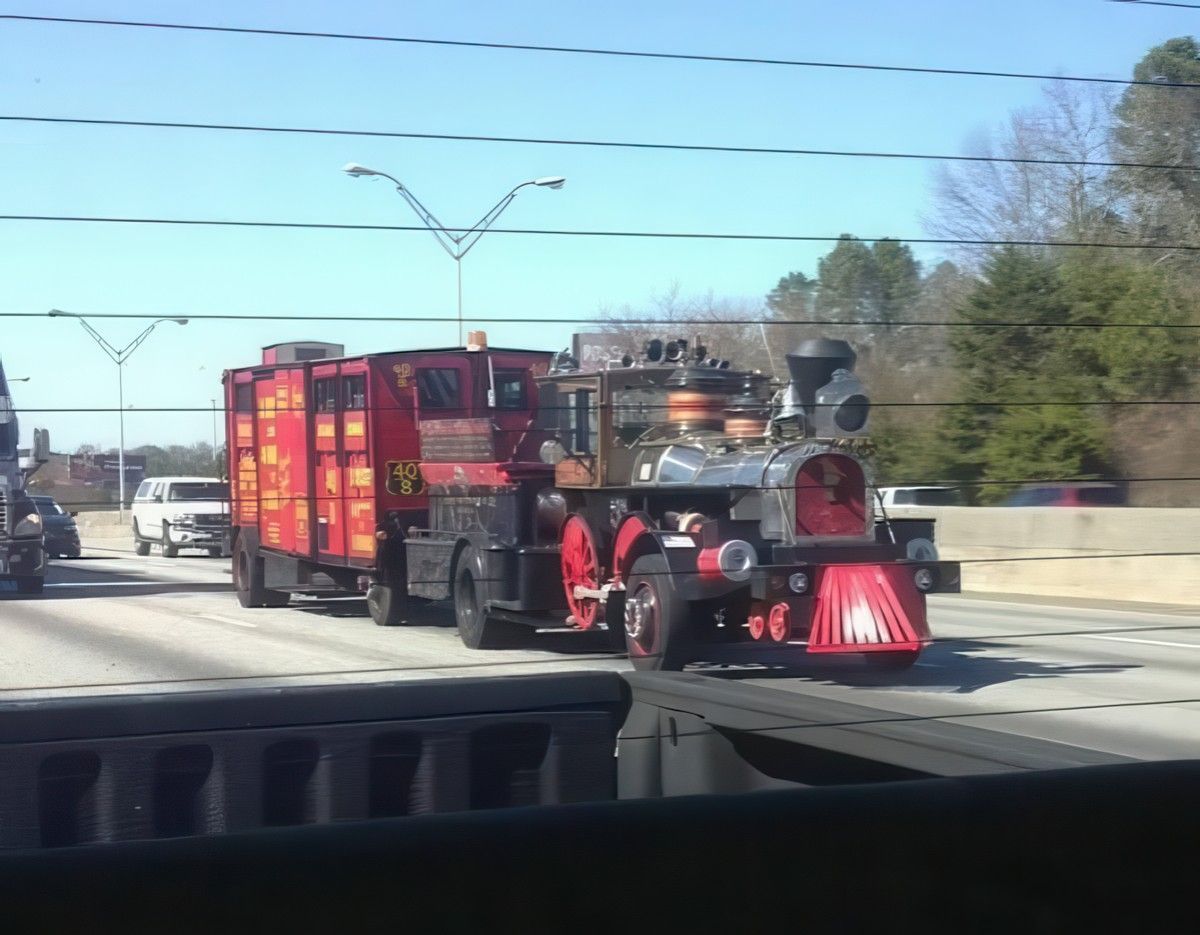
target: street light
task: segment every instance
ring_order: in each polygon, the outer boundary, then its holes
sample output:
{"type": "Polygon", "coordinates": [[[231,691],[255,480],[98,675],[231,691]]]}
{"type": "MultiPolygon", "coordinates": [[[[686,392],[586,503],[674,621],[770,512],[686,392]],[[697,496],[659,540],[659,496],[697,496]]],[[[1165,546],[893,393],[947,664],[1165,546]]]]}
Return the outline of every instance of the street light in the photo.
{"type": "Polygon", "coordinates": [[[145,340],[159,323],[170,322],[183,326],[188,324],[188,318],[164,318],[153,321],[144,330],[125,346],[119,349],[110,343],[79,314],[53,309],[48,312],[49,317],[69,317],[79,321],[81,325],[115,364],[118,370],[119,412],[119,421],[120,433],[118,459],[119,480],[118,485],[119,498],[118,505],[119,519],[123,522],[123,514],[125,494],[125,475],[124,452],[125,445],[124,426],[123,381],[123,366],[132,354],[145,340]]]}
{"type": "Polygon", "coordinates": [[[457,277],[457,300],[458,344],[462,343],[463,331],[461,260],[514,199],[519,191],[530,186],[554,190],[562,189],[567,179],[561,176],[546,176],[524,182],[516,186],[470,228],[463,231],[450,231],[397,179],[390,174],[354,163],[349,163],[343,167],[343,171],[352,177],[380,177],[388,179],[431,232],[443,248],[456,261],[457,277]]]}

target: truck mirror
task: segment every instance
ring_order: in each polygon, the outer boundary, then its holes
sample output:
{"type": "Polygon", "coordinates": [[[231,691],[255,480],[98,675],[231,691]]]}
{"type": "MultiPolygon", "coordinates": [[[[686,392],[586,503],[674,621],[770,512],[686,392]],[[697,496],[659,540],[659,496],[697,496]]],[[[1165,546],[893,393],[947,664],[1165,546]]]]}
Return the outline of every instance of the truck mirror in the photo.
{"type": "Polygon", "coordinates": [[[48,429],[39,428],[35,428],[33,436],[33,444],[31,454],[33,461],[38,464],[43,464],[49,462],[50,452],[50,438],[48,429]]]}

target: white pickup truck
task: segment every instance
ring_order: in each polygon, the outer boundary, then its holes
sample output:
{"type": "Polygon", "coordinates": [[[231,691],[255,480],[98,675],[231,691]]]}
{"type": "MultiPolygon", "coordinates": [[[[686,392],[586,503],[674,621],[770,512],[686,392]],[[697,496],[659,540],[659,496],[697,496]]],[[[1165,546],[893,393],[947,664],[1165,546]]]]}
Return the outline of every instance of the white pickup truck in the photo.
{"type": "Polygon", "coordinates": [[[229,483],[213,477],[158,477],[145,479],[136,490],[132,505],[132,529],[136,554],[143,556],[148,555],[153,544],[159,544],[164,557],[177,557],[180,548],[194,548],[206,550],[213,557],[229,553],[230,527],[229,483]]]}

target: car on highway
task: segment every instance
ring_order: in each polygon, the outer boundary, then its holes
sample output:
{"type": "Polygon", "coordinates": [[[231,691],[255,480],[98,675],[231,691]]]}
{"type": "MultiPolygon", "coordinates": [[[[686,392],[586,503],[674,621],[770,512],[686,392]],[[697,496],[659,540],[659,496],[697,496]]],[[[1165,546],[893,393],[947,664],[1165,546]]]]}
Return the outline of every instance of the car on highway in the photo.
{"type": "Polygon", "coordinates": [[[159,544],[164,557],[176,557],[181,548],[204,549],[213,557],[228,553],[230,526],[229,503],[229,483],[214,477],[178,477],[149,477],[139,485],[132,503],[132,530],[136,554],[143,556],[148,555],[152,545],[159,544]]]}
{"type": "Polygon", "coordinates": [[[81,554],[81,542],[74,512],[66,512],[51,496],[43,495],[30,496],[42,518],[44,550],[48,556],[58,558],[78,558],[81,554]]]}
{"type": "Polygon", "coordinates": [[[965,506],[966,502],[960,488],[947,486],[900,486],[878,488],[879,500],[884,509],[901,506],[929,506],[933,507],[956,506],[965,506]]]}
{"type": "Polygon", "coordinates": [[[1012,507],[1095,507],[1127,505],[1127,493],[1123,487],[1107,483],[1077,483],[1071,484],[1026,485],[1011,494],[998,505],[1012,507]]]}

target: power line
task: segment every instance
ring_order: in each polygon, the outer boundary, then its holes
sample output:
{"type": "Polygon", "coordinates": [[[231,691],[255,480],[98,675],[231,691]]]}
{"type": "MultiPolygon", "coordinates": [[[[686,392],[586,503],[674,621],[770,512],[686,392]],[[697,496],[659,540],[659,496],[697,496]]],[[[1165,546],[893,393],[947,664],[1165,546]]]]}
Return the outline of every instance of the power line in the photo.
{"type": "MultiPolygon", "coordinates": [[[[0,220],[24,222],[88,223],[280,229],[428,232],[426,226],[320,222],[309,222],[127,217],[5,214],[0,216],[0,220]]],[[[489,228],[489,233],[523,235],[598,238],[666,239],[732,241],[837,243],[843,236],[650,231],[505,228],[489,228]]],[[[1130,242],[970,239],[955,238],[865,237],[865,241],[892,240],[910,244],[1104,249],[1200,252],[1198,244],[1166,244],[1130,242]]],[[[446,227],[447,232],[469,232],[469,228],[446,227]]]]}
{"type": "Polygon", "coordinates": [[[93,25],[300,38],[332,39],[452,47],[696,62],[743,64],[840,70],[857,70],[893,73],[1083,82],[1128,86],[1137,85],[1164,87],[1197,88],[1200,84],[1179,82],[1162,82],[1087,76],[1077,76],[1036,73],[822,61],[626,50],[602,48],[524,44],[310,31],[102,19],[4,14],[0,19],[32,22],[93,25]]]}
{"type": "MultiPolygon", "coordinates": [[[[944,408],[949,407],[988,408],[1126,406],[1200,406],[1200,400],[1193,399],[1183,400],[1102,400],[1002,400],[968,401],[870,401],[871,408],[944,408]]],[[[143,407],[130,405],[122,409],[115,407],[16,407],[10,410],[16,414],[53,413],[109,413],[123,411],[128,414],[149,413],[225,413],[223,409],[214,410],[211,406],[171,407],[143,407]]],[[[618,413],[625,412],[644,413],[670,410],[669,403],[648,404],[599,404],[598,409],[603,412],[618,413]]],[[[373,406],[336,410],[336,414],[349,414],[389,412],[413,412],[413,406],[373,406]]],[[[311,407],[282,406],[268,410],[273,413],[306,413],[312,411],[311,407]]],[[[575,406],[538,406],[537,411],[541,413],[560,411],[575,412],[575,406]]],[[[506,429],[495,427],[492,432],[520,434],[529,430],[523,428],[506,429]]],[[[813,403],[811,408],[838,408],[842,403],[813,403]]],[[[581,371],[568,374],[573,377],[587,377],[589,372],[581,371]]],[[[335,414],[330,410],[319,414],[335,414]]]]}
{"type": "MultiPolygon", "coordinates": [[[[990,487],[1043,486],[1065,484],[1132,484],[1200,482],[1200,476],[1134,477],[1077,476],[1068,477],[1028,478],[1007,480],[985,479],[971,481],[949,480],[902,480],[866,485],[867,490],[894,487],[944,487],[956,489],[972,489],[990,487]]],[[[254,497],[243,498],[255,502],[286,504],[298,501],[320,503],[364,499],[357,496],[308,493],[266,496],[260,492],[254,497]]],[[[738,484],[731,486],[723,483],[719,488],[737,491],[794,489],[797,485],[776,485],[738,484]]],[[[82,507],[112,505],[95,501],[57,501],[60,506],[82,507]]],[[[659,486],[629,487],[639,495],[661,493],[671,488],[659,486]]],[[[1200,554],[1190,552],[1154,553],[1128,553],[1132,555],[1177,555],[1200,554]]],[[[805,484],[802,489],[827,489],[820,484],[805,484]]],[[[430,499],[460,496],[456,494],[437,494],[430,499]]],[[[1120,557],[1126,553],[1113,553],[1095,557],[1120,557]]],[[[230,502],[229,498],[214,498],[214,502],[230,502]]],[[[427,495],[428,487],[437,485],[427,485],[418,495],[427,495]]],[[[1000,559],[981,559],[969,561],[994,561],[1000,559]]],[[[43,495],[34,490],[30,495],[43,495]]]]}
{"type": "MultiPolygon", "coordinates": [[[[1191,330],[1200,329],[1200,324],[1143,322],[1056,322],[869,320],[749,318],[681,318],[665,319],[593,317],[555,317],[473,316],[469,319],[474,323],[498,324],[586,324],[652,327],[666,331],[675,326],[824,326],[846,328],[879,327],[957,327],[1080,329],[1142,329],[1191,330]]],[[[184,314],[166,313],[88,313],[82,316],[91,319],[157,319],[167,317],[187,317],[189,321],[274,321],[384,323],[455,323],[444,316],[376,316],[346,314],[324,315],[215,313],[184,314]]],[[[0,312],[0,318],[47,318],[44,312],[9,312],[0,312]]],[[[461,350],[461,348],[441,348],[431,350],[461,350]]]]}
{"type": "Polygon", "coordinates": [[[1200,4],[1176,2],[1167,2],[1167,0],[1109,0],[1109,2],[1114,2],[1135,5],[1147,5],[1165,7],[1192,9],[1200,9],[1200,4]]]}
{"type": "Polygon", "coordinates": [[[280,134],[298,134],[493,143],[609,148],[643,150],[886,159],[1084,167],[1095,168],[1125,168],[1172,171],[1200,172],[1200,165],[1021,157],[1010,157],[897,152],[698,144],[457,134],[405,131],[366,130],[262,125],[15,115],[0,115],[0,121],[71,125],[249,132],[280,134]]]}

